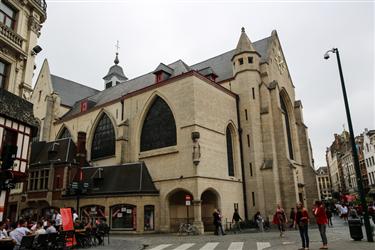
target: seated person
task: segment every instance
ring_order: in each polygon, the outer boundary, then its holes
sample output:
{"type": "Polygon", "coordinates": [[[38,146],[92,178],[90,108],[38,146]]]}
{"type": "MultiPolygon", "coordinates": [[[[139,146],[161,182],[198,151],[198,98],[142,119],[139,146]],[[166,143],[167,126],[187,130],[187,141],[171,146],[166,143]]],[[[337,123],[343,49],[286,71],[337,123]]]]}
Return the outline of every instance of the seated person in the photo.
{"type": "Polygon", "coordinates": [[[28,235],[32,232],[27,228],[27,221],[20,219],[17,225],[17,229],[16,227],[13,231],[11,231],[9,235],[16,243],[15,249],[18,249],[21,243],[22,237],[28,235]]]}
{"type": "Polygon", "coordinates": [[[57,231],[55,227],[53,226],[54,222],[53,220],[52,222],[49,220],[47,220],[47,226],[46,233],[50,234],[51,233],[57,233],[57,231]]]}
{"type": "Polygon", "coordinates": [[[43,223],[44,222],[41,221],[37,222],[35,230],[35,235],[43,234],[47,234],[46,230],[43,228],[43,223]]]}
{"type": "Polygon", "coordinates": [[[8,238],[9,237],[7,232],[6,229],[6,223],[4,222],[0,222],[0,239],[8,238]]]}

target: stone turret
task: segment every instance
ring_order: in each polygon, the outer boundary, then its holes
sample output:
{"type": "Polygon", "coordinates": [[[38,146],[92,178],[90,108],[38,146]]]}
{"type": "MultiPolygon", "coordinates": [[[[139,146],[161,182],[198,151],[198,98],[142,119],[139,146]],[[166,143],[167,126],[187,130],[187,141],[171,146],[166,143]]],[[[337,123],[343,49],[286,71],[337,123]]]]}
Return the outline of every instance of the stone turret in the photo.
{"type": "Polygon", "coordinates": [[[114,61],[115,65],[111,66],[107,75],[103,77],[104,81],[105,89],[109,88],[123,82],[127,81],[128,79],[124,74],[122,67],[117,64],[119,64],[118,53],[116,53],[116,56],[114,61]]]}
{"type": "Polygon", "coordinates": [[[239,40],[234,54],[232,58],[233,66],[233,76],[235,76],[239,73],[243,71],[250,70],[254,70],[259,71],[260,58],[260,54],[256,51],[253,45],[247,35],[243,26],[241,30],[241,35],[239,40]]]}

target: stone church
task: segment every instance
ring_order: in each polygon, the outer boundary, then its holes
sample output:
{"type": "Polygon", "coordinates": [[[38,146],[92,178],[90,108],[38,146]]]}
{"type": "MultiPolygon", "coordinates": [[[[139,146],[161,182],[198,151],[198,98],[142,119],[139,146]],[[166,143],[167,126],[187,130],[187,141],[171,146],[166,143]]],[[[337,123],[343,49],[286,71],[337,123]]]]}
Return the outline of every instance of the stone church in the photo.
{"type": "Polygon", "coordinates": [[[218,208],[222,211],[224,223],[231,221],[233,212],[236,207],[243,218],[251,218],[258,211],[272,219],[277,204],[281,204],[288,212],[298,200],[310,205],[318,197],[310,142],[302,111],[302,102],[295,99],[295,87],[290,75],[277,33],[273,31],[270,36],[252,43],[243,28],[237,45],[234,49],[190,66],[181,60],[168,64],[160,63],[153,71],[132,79],[127,78],[116,54],[114,64],[104,78],[104,90],[100,91],[51,74],[47,60],[43,64],[31,98],[34,105],[34,113],[40,124],[39,142],[32,144],[27,197],[21,205],[20,213],[48,214],[53,208],[66,207],[78,208],[81,217],[88,219],[105,217],[112,229],[142,233],[148,231],[176,231],[180,223],[188,220],[202,231],[211,230],[213,208],[218,208]],[[78,200],[72,184],[78,178],[80,184],[84,183],[78,200]]]}

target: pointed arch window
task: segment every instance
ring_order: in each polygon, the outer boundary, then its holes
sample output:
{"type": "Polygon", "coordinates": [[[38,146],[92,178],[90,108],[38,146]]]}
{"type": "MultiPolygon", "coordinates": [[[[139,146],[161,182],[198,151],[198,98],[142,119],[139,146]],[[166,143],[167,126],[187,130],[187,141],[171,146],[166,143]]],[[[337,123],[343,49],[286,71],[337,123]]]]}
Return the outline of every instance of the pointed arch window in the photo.
{"type": "Polygon", "coordinates": [[[228,171],[228,175],[230,176],[234,176],[234,168],[233,151],[232,134],[230,130],[229,125],[226,130],[226,137],[227,151],[227,155],[228,171]]]}
{"type": "Polygon", "coordinates": [[[157,97],[153,103],[147,114],[143,124],[141,135],[141,146],[140,150],[145,151],[160,148],[176,145],[177,144],[176,133],[176,126],[174,117],[172,112],[167,103],[161,98],[157,97]]]}
{"type": "Polygon", "coordinates": [[[108,115],[104,114],[103,114],[99,121],[95,130],[91,149],[91,157],[92,159],[96,159],[109,156],[113,156],[115,153],[115,133],[113,125],[108,115]]]}
{"type": "Polygon", "coordinates": [[[72,137],[69,131],[66,127],[64,127],[61,132],[57,139],[71,138],[72,137]]]}
{"type": "Polygon", "coordinates": [[[283,115],[285,123],[287,136],[288,147],[289,157],[290,159],[294,159],[293,148],[291,133],[290,123],[289,116],[286,104],[284,99],[280,94],[280,104],[284,115],[283,115]]]}

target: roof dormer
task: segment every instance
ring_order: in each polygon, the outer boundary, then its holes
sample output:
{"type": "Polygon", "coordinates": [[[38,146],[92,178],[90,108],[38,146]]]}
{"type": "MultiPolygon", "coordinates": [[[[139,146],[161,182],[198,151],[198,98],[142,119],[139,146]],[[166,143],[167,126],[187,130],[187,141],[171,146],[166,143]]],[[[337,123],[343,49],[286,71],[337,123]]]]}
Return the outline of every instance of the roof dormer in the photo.
{"type": "Polygon", "coordinates": [[[153,71],[153,74],[155,74],[155,83],[158,83],[168,79],[172,76],[173,72],[173,69],[162,63],[160,63],[157,68],[153,71]]]}
{"type": "Polygon", "coordinates": [[[215,82],[216,82],[216,79],[218,76],[213,70],[211,67],[205,67],[207,68],[200,69],[198,72],[198,73],[215,82]]]}

